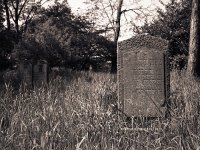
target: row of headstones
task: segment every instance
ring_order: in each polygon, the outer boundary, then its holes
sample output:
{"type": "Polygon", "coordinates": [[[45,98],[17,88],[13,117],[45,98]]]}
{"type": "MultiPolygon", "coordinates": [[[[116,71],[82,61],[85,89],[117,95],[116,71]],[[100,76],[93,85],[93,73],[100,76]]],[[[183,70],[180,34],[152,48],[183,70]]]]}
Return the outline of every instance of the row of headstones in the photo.
{"type": "MultiPolygon", "coordinates": [[[[167,56],[168,43],[167,41],[159,38],[146,35],[139,35],[132,38],[118,43],[118,90],[119,108],[125,112],[129,116],[137,116],[156,117],[165,115],[169,96],[170,87],[168,55],[167,56]]],[[[47,61],[41,60],[34,64],[27,62],[21,64],[20,69],[23,77],[23,81],[28,85],[34,86],[36,85],[47,84],[48,80],[48,66],[47,61]]]]}
{"type": "Polygon", "coordinates": [[[132,38],[118,43],[118,89],[119,105],[120,109],[124,111],[128,116],[132,116],[157,117],[166,116],[167,108],[169,103],[170,81],[170,74],[167,50],[168,48],[168,42],[162,39],[148,35],[137,35],[132,38]]]}
{"type": "Polygon", "coordinates": [[[48,65],[47,61],[43,60],[40,60],[35,63],[30,62],[30,61],[27,60],[23,62],[19,65],[19,68],[22,79],[23,84],[24,84],[30,87],[45,85],[48,83],[48,65]]]}

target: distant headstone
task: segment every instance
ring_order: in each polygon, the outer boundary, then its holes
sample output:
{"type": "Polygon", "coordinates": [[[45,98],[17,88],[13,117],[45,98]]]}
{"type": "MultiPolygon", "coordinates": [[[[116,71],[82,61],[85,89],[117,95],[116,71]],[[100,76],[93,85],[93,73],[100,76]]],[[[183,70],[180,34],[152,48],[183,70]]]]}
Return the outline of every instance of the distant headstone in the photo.
{"type": "Polygon", "coordinates": [[[119,101],[119,105],[122,110],[129,116],[133,116],[138,117],[138,116],[151,117],[155,117],[164,116],[165,114],[166,107],[162,107],[166,102],[169,95],[169,68],[167,52],[168,45],[167,41],[159,38],[148,35],[139,35],[127,40],[118,43],[118,85],[119,93],[118,91],[119,101]]]}
{"type": "Polygon", "coordinates": [[[33,82],[34,86],[40,85],[44,84],[45,86],[48,82],[48,66],[47,61],[43,60],[39,60],[41,61],[36,61],[38,62],[34,65],[33,70],[33,82]]]}
{"type": "Polygon", "coordinates": [[[33,64],[33,63],[27,60],[22,62],[21,63],[19,66],[20,73],[22,78],[22,82],[26,85],[31,86],[37,86],[46,85],[48,82],[48,65],[47,61],[43,60],[40,60],[33,64]]]}
{"type": "Polygon", "coordinates": [[[28,86],[32,86],[32,79],[33,81],[32,74],[32,69],[33,65],[29,62],[27,61],[23,61],[25,62],[21,63],[19,67],[23,83],[24,84],[28,86]]]}

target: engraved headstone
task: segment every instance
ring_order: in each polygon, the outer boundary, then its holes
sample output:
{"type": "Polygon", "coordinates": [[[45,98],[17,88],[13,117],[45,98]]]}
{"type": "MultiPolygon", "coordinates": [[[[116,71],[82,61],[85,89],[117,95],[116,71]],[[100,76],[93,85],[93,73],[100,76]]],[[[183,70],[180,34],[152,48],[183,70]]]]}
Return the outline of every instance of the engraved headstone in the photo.
{"type": "Polygon", "coordinates": [[[167,100],[169,95],[169,69],[167,53],[168,43],[167,41],[159,38],[148,35],[138,35],[132,38],[118,43],[118,85],[119,93],[118,91],[119,101],[119,107],[129,116],[133,116],[137,117],[139,116],[152,117],[165,116],[166,107],[163,107],[167,100]]]}

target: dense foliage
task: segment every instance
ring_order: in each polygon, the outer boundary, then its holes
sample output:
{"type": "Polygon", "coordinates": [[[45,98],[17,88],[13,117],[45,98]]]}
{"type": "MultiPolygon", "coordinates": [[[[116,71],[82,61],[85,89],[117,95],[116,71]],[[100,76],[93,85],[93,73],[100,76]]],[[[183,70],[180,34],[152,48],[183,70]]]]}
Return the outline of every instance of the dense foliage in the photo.
{"type": "MultiPolygon", "coordinates": [[[[46,8],[44,8],[37,4],[37,5],[28,6],[24,1],[20,2],[19,7],[22,8],[24,15],[23,17],[21,13],[18,14],[19,17],[17,21],[22,21],[22,25],[15,22],[11,23],[13,18],[9,18],[9,24],[6,19],[6,26],[3,25],[5,18],[10,17],[10,16],[2,12],[6,12],[6,8],[5,5],[8,5],[9,9],[13,9],[11,4],[13,3],[16,5],[14,0],[13,2],[5,1],[0,8],[0,27],[2,36],[0,37],[1,45],[0,45],[2,57],[1,61],[9,58],[9,62],[14,62],[15,64],[26,59],[30,60],[35,61],[39,59],[45,59],[49,62],[50,66],[59,66],[75,68],[82,69],[88,68],[88,64],[92,65],[94,68],[98,68],[111,58],[111,50],[113,47],[113,43],[102,36],[101,36],[96,33],[92,22],[87,21],[84,17],[80,16],[75,16],[72,12],[66,1],[61,2],[63,3],[56,2],[52,5],[46,8]],[[20,4],[22,3],[27,5],[26,7],[20,4]]],[[[8,68],[8,65],[0,64],[2,70],[8,68]],[[5,66],[4,68],[1,66],[5,66]]]]}
{"type": "Polygon", "coordinates": [[[21,59],[34,59],[32,60],[41,59],[47,59],[51,66],[62,66],[83,69],[85,68],[85,65],[89,63],[95,67],[97,67],[97,62],[104,62],[109,60],[110,56],[109,49],[112,48],[112,43],[105,38],[93,32],[92,23],[87,21],[84,17],[77,16],[73,15],[70,9],[66,3],[56,3],[56,4],[46,9],[42,9],[39,16],[33,20],[31,24],[28,27],[28,31],[24,35],[24,37],[21,43],[21,48],[20,55],[17,56],[21,59]],[[94,60],[94,58],[97,59],[99,60],[94,60]]]}
{"type": "MultiPolygon", "coordinates": [[[[87,19],[82,16],[75,16],[65,0],[61,3],[56,2],[53,6],[47,8],[43,8],[39,5],[34,5],[30,8],[24,6],[23,10],[24,16],[19,15],[19,20],[24,22],[19,28],[18,36],[16,36],[16,23],[12,24],[12,20],[10,17],[10,28],[8,24],[4,27],[4,21],[7,20],[5,5],[1,3],[0,8],[0,42],[1,58],[0,65],[2,70],[8,68],[10,60],[10,53],[14,59],[14,63],[17,60],[32,59],[30,60],[43,59],[47,59],[51,66],[62,66],[81,69],[86,68],[87,64],[92,64],[96,69],[98,65],[109,60],[112,60],[113,56],[112,52],[116,47],[116,43],[112,42],[101,36],[96,31],[94,27],[94,23],[87,21],[87,19]],[[19,41],[18,48],[13,51],[14,43],[18,43],[19,41]]],[[[191,1],[183,0],[170,0],[169,4],[162,4],[165,6],[165,10],[159,9],[157,18],[151,22],[147,22],[137,33],[148,33],[151,35],[161,37],[169,41],[169,53],[172,64],[177,64],[181,69],[186,64],[188,52],[189,34],[191,7],[191,1]]],[[[11,2],[4,1],[11,8],[11,2]]],[[[18,5],[22,8],[21,4],[18,5]]]]}
{"type": "Polygon", "coordinates": [[[11,62],[9,58],[9,53],[10,55],[12,48],[13,50],[13,42],[12,44],[14,34],[13,33],[10,29],[10,31],[6,29],[6,27],[4,25],[5,18],[4,13],[3,1],[0,1],[0,70],[6,69],[7,68],[11,66],[11,62]]]}
{"type": "Polygon", "coordinates": [[[142,28],[142,33],[147,33],[151,35],[161,37],[169,41],[169,52],[171,60],[171,62],[177,64],[182,68],[186,63],[186,58],[188,54],[189,34],[190,25],[191,7],[191,0],[180,0],[182,1],[174,0],[169,0],[171,1],[167,4],[162,4],[165,5],[165,10],[159,9],[158,12],[158,18],[149,23],[146,23],[142,28]]]}

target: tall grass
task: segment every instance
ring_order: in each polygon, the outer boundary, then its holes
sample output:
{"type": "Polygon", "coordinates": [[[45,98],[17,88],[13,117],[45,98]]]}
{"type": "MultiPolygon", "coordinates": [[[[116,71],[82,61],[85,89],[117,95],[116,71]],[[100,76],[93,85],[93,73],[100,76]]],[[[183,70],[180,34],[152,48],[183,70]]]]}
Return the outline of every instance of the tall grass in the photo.
{"type": "Polygon", "coordinates": [[[11,150],[16,149],[23,150],[35,149],[48,150],[53,149],[60,150],[64,149],[69,150],[118,150],[141,149],[197,149],[199,145],[199,120],[198,113],[199,107],[198,102],[200,94],[198,93],[199,89],[199,84],[194,81],[184,77],[184,73],[179,73],[174,70],[171,74],[171,98],[172,104],[171,115],[171,119],[158,118],[151,122],[150,128],[139,129],[135,127],[134,119],[127,123],[126,117],[122,114],[114,110],[117,100],[117,89],[116,76],[104,73],[91,73],[83,72],[63,77],[59,76],[51,80],[48,87],[36,88],[32,90],[28,90],[21,86],[17,94],[13,88],[6,83],[3,93],[1,91],[0,116],[1,121],[0,136],[0,149],[11,150]],[[130,124],[134,124],[134,128],[130,128],[130,124]]]}

